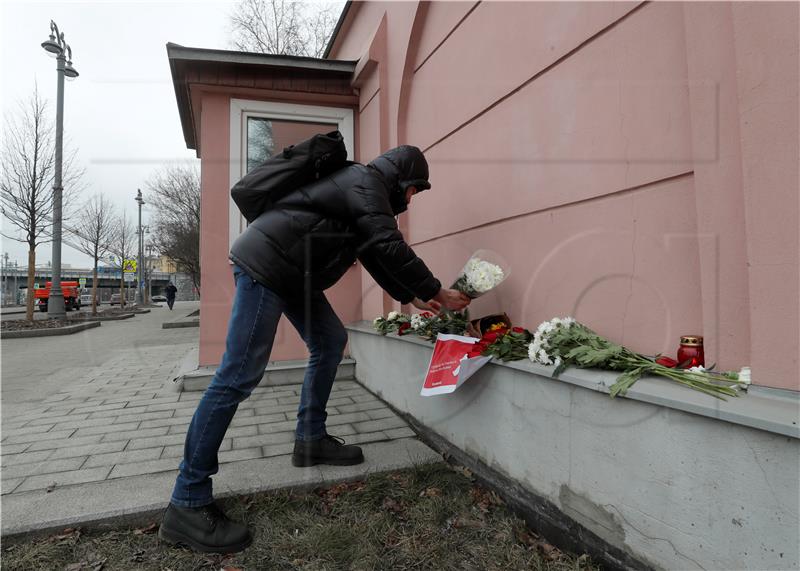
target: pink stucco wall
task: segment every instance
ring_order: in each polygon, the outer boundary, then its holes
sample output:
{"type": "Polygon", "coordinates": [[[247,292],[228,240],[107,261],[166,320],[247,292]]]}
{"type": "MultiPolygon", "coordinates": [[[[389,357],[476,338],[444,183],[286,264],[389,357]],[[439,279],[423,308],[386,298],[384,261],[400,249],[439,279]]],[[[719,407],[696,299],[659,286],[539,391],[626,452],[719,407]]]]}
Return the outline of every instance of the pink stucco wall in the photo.
{"type": "MultiPolygon", "coordinates": [[[[512,277],[495,294],[474,304],[473,314],[505,309],[516,322],[532,327],[556,314],[572,314],[598,331],[643,352],[674,354],[680,334],[699,333],[705,335],[707,361],[727,370],[750,364],[756,384],[798,390],[800,386],[798,280],[798,4],[660,3],[367,2],[355,5],[330,57],[370,61],[360,76],[359,159],[366,161],[385,149],[405,142],[422,147],[430,160],[433,189],[418,197],[401,223],[408,239],[444,283],[450,280],[473,249],[490,248],[502,253],[512,264],[512,277]]],[[[370,319],[390,305],[369,277],[362,274],[363,317],[370,319]]]]}

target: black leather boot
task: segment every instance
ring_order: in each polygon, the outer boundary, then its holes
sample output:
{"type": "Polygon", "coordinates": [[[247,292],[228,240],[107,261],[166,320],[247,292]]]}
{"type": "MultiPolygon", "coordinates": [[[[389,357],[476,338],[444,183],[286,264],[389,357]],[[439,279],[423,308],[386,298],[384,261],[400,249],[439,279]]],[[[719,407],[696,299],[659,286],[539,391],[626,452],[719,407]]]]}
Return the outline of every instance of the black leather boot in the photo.
{"type": "Polygon", "coordinates": [[[354,445],[345,445],[343,438],[327,435],[321,439],[312,441],[304,441],[296,440],[292,460],[292,464],[297,467],[309,467],[317,464],[340,465],[354,465],[362,463],[364,459],[361,448],[354,445]]]}
{"type": "Polygon", "coordinates": [[[241,551],[252,543],[252,537],[246,525],[230,520],[215,503],[197,508],[184,508],[170,504],[163,517],[159,532],[159,538],[174,544],[181,544],[200,552],[229,553],[241,551]]]}

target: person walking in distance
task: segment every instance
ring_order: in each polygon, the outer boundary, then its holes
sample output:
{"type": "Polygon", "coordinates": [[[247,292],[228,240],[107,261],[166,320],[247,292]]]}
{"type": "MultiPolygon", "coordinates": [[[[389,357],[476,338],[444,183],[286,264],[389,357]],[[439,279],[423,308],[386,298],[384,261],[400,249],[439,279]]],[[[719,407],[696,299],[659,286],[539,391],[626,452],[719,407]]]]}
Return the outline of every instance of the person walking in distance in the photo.
{"type": "Polygon", "coordinates": [[[299,403],[292,464],[301,468],[318,464],[353,465],[364,461],[363,451],[326,431],[326,406],[347,339],[346,330],[322,292],[336,283],[357,260],[395,300],[431,311],[464,309],[470,301],[463,293],[443,287],[405,241],[394,217],[405,211],[416,194],[430,188],[428,164],[422,152],[414,146],[401,146],[385,153],[367,165],[352,164],[328,176],[290,192],[252,221],[231,247],[235,293],[222,362],[197,407],[186,436],[183,459],[159,532],[161,539],[207,552],[234,552],[246,548],[253,539],[246,525],[230,520],[214,502],[211,476],[218,472],[218,450],[238,406],[260,382],[269,358],[279,320],[285,314],[307,345],[310,354],[299,403]]]}
{"type": "Polygon", "coordinates": [[[165,289],[165,294],[167,299],[167,303],[170,310],[172,310],[174,305],[177,291],[177,287],[170,281],[167,285],[165,289]]]}

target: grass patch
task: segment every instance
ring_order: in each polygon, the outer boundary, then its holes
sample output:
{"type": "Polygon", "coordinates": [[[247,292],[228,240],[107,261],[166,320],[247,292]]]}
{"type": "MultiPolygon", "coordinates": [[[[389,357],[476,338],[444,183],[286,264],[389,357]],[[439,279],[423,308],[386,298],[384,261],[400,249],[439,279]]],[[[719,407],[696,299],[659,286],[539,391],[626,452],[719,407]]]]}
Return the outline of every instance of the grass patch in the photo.
{"type": "Polygon", "coordinates": [[[255,532],[254,544],[243,553],[228,556],[204,555],[158,542],[155,523],[144,528],[101,532],[75,529],[37,540],[18,538],[5,541],[2,550],[2,569],[11,571],[37,569],[78,571],[133,570],[308,570],[504,570],[521,569],[560,570],[596,569],[585,555],[580,557],[562,553],[532,532],[508,510],[498,496],[472,482],[470,472],[439,463],[385,474],[372,475],[366,481],[336,485],[302,493],[288,491],[240,497],[222,503],[230,517],[247,522],[255,532]]]}

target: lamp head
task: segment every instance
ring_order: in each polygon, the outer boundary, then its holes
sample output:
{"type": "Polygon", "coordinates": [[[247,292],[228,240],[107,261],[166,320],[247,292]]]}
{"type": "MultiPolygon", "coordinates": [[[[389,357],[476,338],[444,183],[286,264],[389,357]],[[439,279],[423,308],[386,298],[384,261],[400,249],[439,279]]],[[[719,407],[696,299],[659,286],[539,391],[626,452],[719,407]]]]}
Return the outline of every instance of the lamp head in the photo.
{"type": "Polygon", "coordinates": [[[51,32],[48,40],[42,43],[41,46],[53,57],[60,56],[63,52],[63,38],[59,31],[57,26],[53,20],[51,20],[50,25],[51,32]]]}

